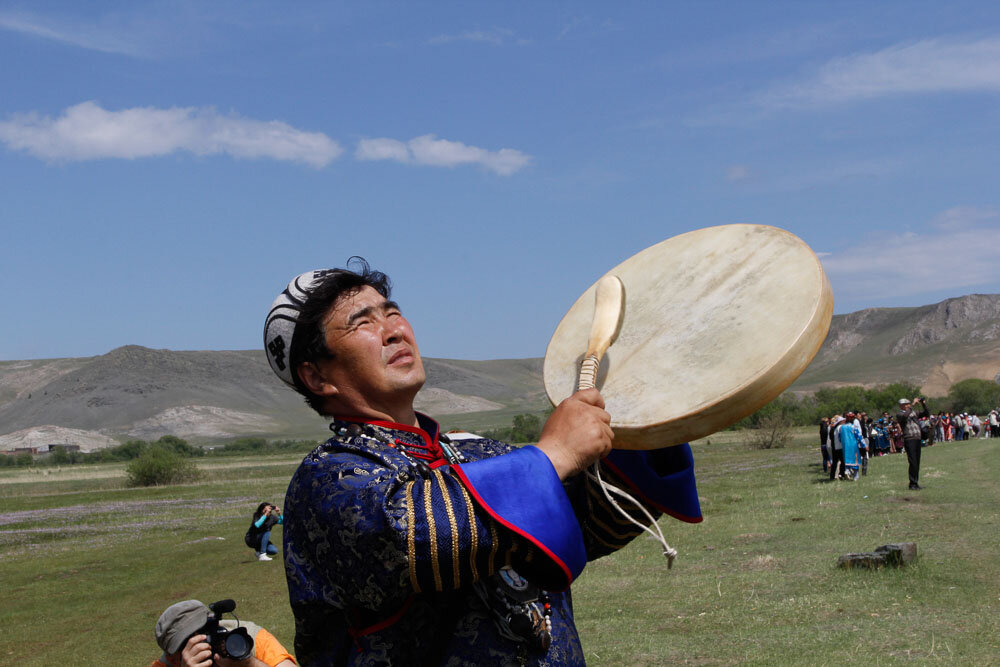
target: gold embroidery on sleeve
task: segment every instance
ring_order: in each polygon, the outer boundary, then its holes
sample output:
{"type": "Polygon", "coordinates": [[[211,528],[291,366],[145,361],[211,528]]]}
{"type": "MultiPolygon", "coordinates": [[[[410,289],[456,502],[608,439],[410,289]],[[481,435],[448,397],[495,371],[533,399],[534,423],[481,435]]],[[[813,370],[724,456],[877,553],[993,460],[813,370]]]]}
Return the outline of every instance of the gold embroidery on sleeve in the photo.
{"type": "Polygon", "coordinates": [[[434,473],[438,486],[441,491],[443,497],[451,531],[452,545],[452,557],[453,585],[456,590],[460,587],[459,542],[458,527],[451,499],[446,487],[441,470],[437,469],[434,473]]]}
{"type": "MultiPolygon", "coordinates": [[[[588,498],[588,503],[592,500],[596,501],[596,505],[612,520],[617,524],[623,527],[632,528],[635,526],[617,513],[617,512],[612,510],[611,506],[608,504],[601,491],[597,490],[594,485],[588,484],[587,488],[588,498]]],[[[627,504],[623,508],[634,518],[644,523],[648,522],[643,514],[635,508],[627,504]]]]}
{"type": "MultiPolygon", "coordinates": [[[[642,531],[631,526],[632,529],[622,532],[617,532],[605,523],[595,516],[591,516],[589,520],[593,525],[595,529],[599,529],[610,539],[621,540],[623,544],[633,539],[642,533],[642,531]]],[[[648,524],[648,521],[643,518],[642,523],[648,524]]]]}
{"type": "Polygon", "coordinates": [[[430,550],[432,568],[435,584],[435,590],[442,591],[443,587],[441,577],[437,547],[436,524],[433,513],[431,498],[432,488],[432,484],[430,480],[424,480],[424,491],[425,511],[427,518],[429,530],[430,550]]]}
{"type": "Polygon", "coordinates": [[[460,485],[467,510],[471,536],[470,561],[471,576],[473,581],[478,581],[478,576],[476,562],[478,547],[478,524],[477,524],[472,500],[464,486],[460,485]]]}
{"type": "Polygon", "coordinates": [[[421,591],[417,576],[416,565],[415,533],[416,529],[415,524],[415,514],[413,504],[413,497],[412,493],[414,481],[407,482],[405,493],[407,504],[407,522],[408,526],[407,543],[409,574],[412,587],[416,593],[420,593],[421,591]]]}
{"type": "Polygon", "coordinates": [[[491,547],[488,559],[488,573],[491,574],[495,572],[494,561],[498,548],[498,536],[494,522],[495,521],[491,518],[487,520],[489,526],[491,537],[491,547]]]}
{"type": "Polygon", "coordinates": [[[594,527],[588,525],[584,529],[590,534],[591,538],[612,550],[616,550],[621,549],[624,545],[620,543],[616,544],[612,544],[601,537],[593,528],[594,527]]]}

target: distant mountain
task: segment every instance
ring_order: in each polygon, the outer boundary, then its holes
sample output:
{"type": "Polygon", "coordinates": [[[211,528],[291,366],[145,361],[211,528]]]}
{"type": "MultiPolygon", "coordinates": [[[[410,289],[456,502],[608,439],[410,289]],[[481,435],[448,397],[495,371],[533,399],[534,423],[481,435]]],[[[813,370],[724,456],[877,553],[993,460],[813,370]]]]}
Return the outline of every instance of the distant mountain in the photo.
{"type": "Polygon", "coordinates": [[[969,378],[997,380],[1000,373],[1000,294],[975,294],[945,300],[937,304],[908,308],[875,308],[834,316],[828,336],[815,359],[793,386],[793,390],[810,391],[825,385],[862,384],[868,386],[900,380],[911,380],[922,386],[924,393],[932,396],[945,394],[952,383],[969,378]]]}
{"type": "MultiPolygon", "coordinates": [[[[169,351],[127,345],[98,357],[0,362],[0,450],[53,438],[77,441],[86,449],[129,438],[153,439],[171,433],[200,442],[253,434],[273,438],[323,438],[327,425],[271,373],[262,351],[169,351]]],[[[825,386],[852,384],[872,385],[900,380],[914,380],[929,395],[943,395],[953,382],[972,377],[994,380],[1000,375],[1000,295],[969,295],[922,307],[868,309],[834,317],[829,334],[816,358],[791,389],[804,393],[825,386]]],[[[444,426],[478,429],[509,424],[515,414],[540,411],[549,406],[542,385],[541,358],[477,361],[424,358],[429,380],[417,398],[417,408],[438,418],[444,426]]]]}
{"type": "MultiPolygon", "coordinates": [[[[126,346],[93,358],[0,362],[0,436],[44,426],[83,430],[122,440],[129,438],[155,439],[164,434],[173,434],[199,441],[250,435],[285,438],[322,436],[327,426],[297,395],[273,375],[262,351],[175,351],[126,346]]],[[[496,425],[509,423],[512,413],[541,411],[547,404],[541,385],[541,359],[470,361],[426,358],[427,384],[417,397],[417,408],[436,416],[479,414],[497,414],[496,425]]],[[[31,433],[20,433],[18,443],[31,433]]]]}

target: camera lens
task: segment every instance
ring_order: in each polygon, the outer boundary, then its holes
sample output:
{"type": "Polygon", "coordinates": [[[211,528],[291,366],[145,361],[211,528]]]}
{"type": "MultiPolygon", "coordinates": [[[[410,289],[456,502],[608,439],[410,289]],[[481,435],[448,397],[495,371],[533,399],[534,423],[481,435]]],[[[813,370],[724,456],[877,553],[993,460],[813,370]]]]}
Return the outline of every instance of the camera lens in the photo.
{"type": "Polygon", "coordinates": [[[249,637],[241,633],[233,632],[227,635],[224,641],[225,652],[228,657],[234,660],[242,660],[249,656],[253,646],[252,641],[249,637]]]}

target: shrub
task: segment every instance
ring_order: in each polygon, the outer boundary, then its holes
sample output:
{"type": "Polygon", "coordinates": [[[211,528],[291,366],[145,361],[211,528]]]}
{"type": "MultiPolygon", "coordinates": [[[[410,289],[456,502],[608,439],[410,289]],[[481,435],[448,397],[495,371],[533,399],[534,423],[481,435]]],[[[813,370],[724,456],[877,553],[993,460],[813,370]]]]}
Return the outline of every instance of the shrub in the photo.
{"type": "Polygon", "coordinates": [[[536,414],[520,414],[513,417],[512,426],[492,429],[483,432],[484,437],[514,443],[538,442],[544,424],[541,418],[536,414]]]}
{"type": "Polygon", "coordinates": [[[204,451],[201,447],[193,446],[185,440],[176,436],[170,435],[165,435],[152,444],[159,445],[180,455],[185,457],[204,456],[204,451]]]}
{"type": "Polygon", "coordinates": [[[138,457],[133,459],[127,464],[126,469],[129,484],[133,486],[149,486],[174,484],[197,479],[200,473],[194,464],[171,451],[161,447],[148,447],[138,457]]]}
{"type": "Polygon", "coordinates": [[[147,442],[140,440],[130,440],[109,450],[110,454],[117,460],[132,460],[138,458],[149,446],[147,442]]]}
{"type": "Polygon", "coordinates": [[[747,446],[753,449],[765,449],[782,448],[790,441],[792,421],[785,415],[781,413],[774,413],[763,417],[759,420],[756,427],[748,429],[744,432],[744,441],[747,446]]]}

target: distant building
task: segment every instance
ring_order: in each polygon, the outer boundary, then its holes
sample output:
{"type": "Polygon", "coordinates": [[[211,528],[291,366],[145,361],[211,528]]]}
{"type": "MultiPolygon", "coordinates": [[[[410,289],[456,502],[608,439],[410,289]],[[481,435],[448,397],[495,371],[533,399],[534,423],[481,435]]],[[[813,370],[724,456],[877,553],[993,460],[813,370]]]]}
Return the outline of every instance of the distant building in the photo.
{"type": "Polygon", "coordinates": [[[80,445],[59,443],[47,444],[45,451],[52,452],[57,449],[61,449],[67,452],[74,451],[80,451],[80,445]]]}

